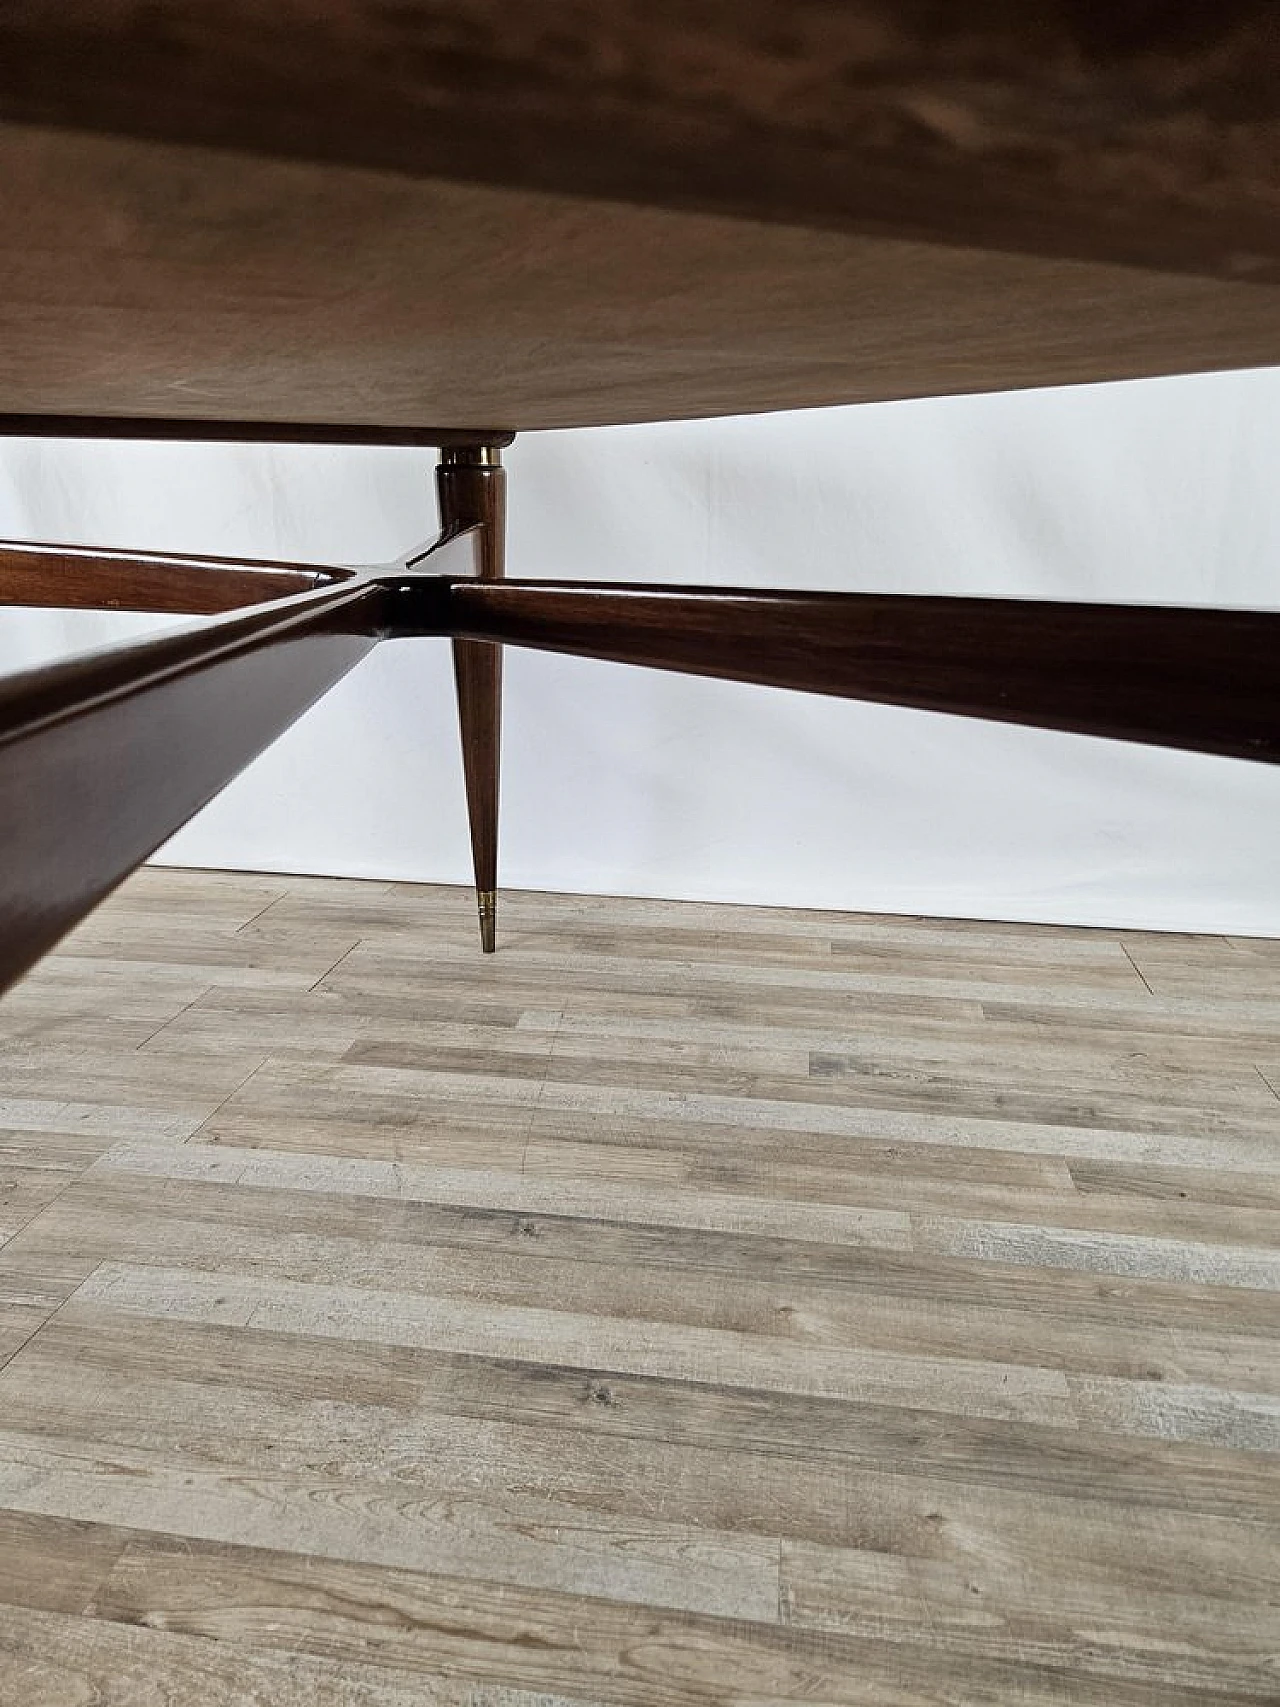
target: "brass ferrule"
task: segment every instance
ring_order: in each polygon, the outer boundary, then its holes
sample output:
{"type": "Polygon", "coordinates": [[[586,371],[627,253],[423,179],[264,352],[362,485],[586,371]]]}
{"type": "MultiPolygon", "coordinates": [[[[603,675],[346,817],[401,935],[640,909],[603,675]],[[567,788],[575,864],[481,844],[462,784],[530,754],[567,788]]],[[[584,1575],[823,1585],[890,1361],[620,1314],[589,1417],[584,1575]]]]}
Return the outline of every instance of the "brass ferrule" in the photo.
{"type": "Polygon", "coordinates": [[[482,951],[486,953],[495,952],[497,895],[495,891],[478,891],[477,902],[481,939],[482,951]]]}
{"type": "Polygon", "coordinates": [[[441,449],[439,463],[440,467],[501,467],[501,446],[483,443],[471,445],[448,446],[441,449]]]}

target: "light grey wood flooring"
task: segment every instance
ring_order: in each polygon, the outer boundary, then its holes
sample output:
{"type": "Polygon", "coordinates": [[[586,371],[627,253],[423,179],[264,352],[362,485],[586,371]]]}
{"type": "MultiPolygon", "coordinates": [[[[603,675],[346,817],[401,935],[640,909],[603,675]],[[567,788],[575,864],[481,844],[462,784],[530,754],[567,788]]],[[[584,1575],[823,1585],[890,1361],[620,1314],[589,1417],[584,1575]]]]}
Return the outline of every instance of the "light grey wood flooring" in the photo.
{"type": "Polygon", "coordinates": [[[1095,1703],[1107,1707],[1280,1700],[1280,943],[531,895],[505,896],[497,957],[479,955],[469,897],[441,887],[144,870],[0,1007],[0,1701],[7,1707],[719,1707],[1095,1703]]]}

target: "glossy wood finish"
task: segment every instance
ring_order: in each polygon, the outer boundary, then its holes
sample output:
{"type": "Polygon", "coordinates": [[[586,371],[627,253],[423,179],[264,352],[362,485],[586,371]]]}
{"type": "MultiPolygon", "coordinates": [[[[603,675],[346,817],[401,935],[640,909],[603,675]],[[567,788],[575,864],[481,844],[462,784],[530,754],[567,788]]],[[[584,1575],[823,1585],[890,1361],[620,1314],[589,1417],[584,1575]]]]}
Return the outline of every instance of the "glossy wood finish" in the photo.
{"type": "Polygon", "coordinates": [[[10,414],[147,417],[207,424],[294,422],[322,437],[326,423],[412,434],[427,419],[514,429],[679,418],[1264,365],[1280,360],[1280,290],[1260,285],[969,247],[804,229],[546,194],[0,124],[0,410],[10,414]]]}
{"type": "Polygon", "coordinates": [[[450,593],[450,620],[459,634],[594,658],[1280,763],[1280,613],[990,600],[518,580],[497,587],[458,582],[450,593]]]}
{"type": "MultiPolygon", "coordinates": [[[[436,545],[393,564],[182,633],[123,646],[0,683],[0,986],[10,983],[384,636],[442,635],[454,639],[464,761],[483,950],[494,949],[502,643],[510,643],[663,668],[1275,762],[1280,758],[1280,614],[839,594],[503,581],[503,470],[477,453],[457,452],[439,473],[443,531],[436,545]]],[[[223,599],[256,597],[265,590],[256,570],[180,559],[166,609],[212,609],[223,599]],[[188,589],[205,578],[212,590],[201,607],[188,589]]],[[[86,599],[100,594],[103,579],[137,570],[137,596],[164,600],[165,560],[91,556],[86,599]]],[[[19,580],[50,564],[65,573],[66,554],[38,549],[13,555],[19,580]]],[[[261,571],[273,591],[308,572],[278,568],[261,571]]]]}
{"type": "Polygon", "coordinates": [[[99,551],[69,546],[0,542],[0,605],[161,612],[179,614],[218,614],[316,589],[346,579],[349,572],[289,564],[221,559],[201,556],[99,551]]]}
{"type": "MultiPolygon", "coordinates": [[[[399,630],[396,613],[411,604],[417,633],[447,634],[447,595],[454,576],[479,572],[486,536],[482,527],[461,522],[406,560],[364,570],[302,570],[276,565],[263,570],[279,593],[279,575],[329,582],[184,631],[102,650],[52,666],[0,679],[0,990],[4,989],[360,660],[377,641],[399,630]]],[[[184,589],[211,573],[225,594],[263,591],[254,568],[200,559],[175,559],[173,604],[194,608],[184,589]]],[[[142,557],[118,559],[89,553],[97,573],[109,578],[138,566],[140,595],[161,592],[166,560],[142,557]]],[[[63,562],[63,548],[49,548],[54,566],[63,562]]]]}
{"type": "Polygon", "coordinates": [[[502,954],[481,962],[462,889],[145,869],[0,1006],[0,1701],[20,1707],[611,1707],[1261,1707],[1276,1697],[1280,1188],[1276,1149],[1280,945],[1263,941],[508,893],[502,954]]]}
{"type": "MultiPolygon", "coordinates": [[[[452,647],[455,673],[465,782],[482,952],[495,952],[501,736],[502,647],[491,643],[455,639],[452,647]]],[[[505,574],[506,478],[496,446],[480,451],[446,452],[437,469],[437,490],[442,527],[446,534],[460,528],[479,528],[477,576],[484,581],[501,580],[505,574]]]]}
{"type": "Polygon", "coordinates": [[[6,987],[360,660],[373,645],[384,613],[384,594],[374,583],[359,581],[305,594],[187,631],[124,645],[0,681],[0,988],[6,987]]]}
{"type": "Polygon", "coordinates": [[[20,0],[0,18],[0,114],[11,120],[325,162],[726,213],[894,237],[1280,281],[1273,133],[1280,111],[1280,54],[1270,0],[1045,0],[1035,6],[978,0],[952,6],[893,0],[709,0],[694,10],[617,0],[567,8],[558,0],[527,0],[516,10],[495,0],[299,1],[266,15],[252,0],[20,0]]]}

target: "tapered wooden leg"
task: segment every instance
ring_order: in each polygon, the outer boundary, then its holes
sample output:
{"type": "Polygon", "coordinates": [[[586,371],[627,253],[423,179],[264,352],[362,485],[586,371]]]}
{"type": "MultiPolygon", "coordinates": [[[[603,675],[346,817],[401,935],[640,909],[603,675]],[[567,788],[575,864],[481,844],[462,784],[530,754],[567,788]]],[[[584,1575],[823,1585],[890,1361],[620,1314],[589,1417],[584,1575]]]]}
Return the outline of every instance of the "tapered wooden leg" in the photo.
{"type": "MultiPolygon", "coordinates": [[[[488,954],[495,950],[502,668],[502,648],[498,644],[462,639],[453,645],[464,769],[482,950],[488,954]]],[[[502,580],[505,566],[505,473],[496,447],[446,449],[436,473],[442,523],[447,530],[479,525],[482,531],[478,576],[485,581],[502,580]]]]}

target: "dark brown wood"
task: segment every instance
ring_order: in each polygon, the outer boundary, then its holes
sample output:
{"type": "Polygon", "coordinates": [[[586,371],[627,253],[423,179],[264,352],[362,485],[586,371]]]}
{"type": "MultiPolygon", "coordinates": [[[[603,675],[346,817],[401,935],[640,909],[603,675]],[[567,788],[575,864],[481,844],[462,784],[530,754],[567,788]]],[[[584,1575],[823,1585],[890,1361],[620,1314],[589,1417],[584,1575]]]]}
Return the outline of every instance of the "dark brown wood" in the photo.
{"type": "MultiPolygon", "coordinates": [[[[496,946],[497,866],[501,731],[502,648],[489,642],[454,639],[453,650],[465,781],[482,952],[493,953],[496,946]]],[[[446,456],[436,471],[441,523],[446,533],[479,526],[478,578],[490,582],[503,579],[505,571],[506,475],[494,451],[487,461],[463,452],[446,456]]]]}
{"type": "Polygon", "coordinates": [[[287,564],[197,556],[98,551],[69,546],[0,542],[0,605],[162,612],[180,614],[217,614],[286,597],[347,579],[352,572],[287,564]]]}
{"type": "Polygon", "coordinates": [[[303,423],[297,436],[349,425],[359,441],[421,429],[424,418],[510,430],[666,419],[1260,366],[1280,360],[1280,289],[1232,281],[813,230],[166,145],[0,125],[0,411],[33,418],[116,417],[190,421],[195,435],[230,421],[237,437],[286,436],[276,422],[303,423]]]}
{"type": "Polygon", "coordinates": [[[695,7],[490,0],[302,0],[267,8],[247,0],[19,0],[0,8],[0,404],[22,432],[77,418],[157,419],[165,432],[238,436],[297,437],[434,438],[423,417],[511,430],[702,416],[1258,366],[1280,361],[1280,242],[1275,141],[1280,85],[1273,0],[963,0],[705,0],[695,7]]]}
{"type": "MultiPolygon", "coordinates": [[[[379,637],[449,635],[460,649],[459,696],[484,946],[491,948],[496,867],[500,646],[507,644],[1280,763],[1280,613],[588,583],[502,581],[503,483],[497,464],[457,451],[440,477],[444,532],[435,546],[398,563],[177,634],[119,647],[0,682],[0,989],[10,983],[364,655],[379,637]]],[[[277,566],[267,574],[311,574],[277,566]]]]}
{"type": "Polygon", "coordinates": [[[0,681],[0,990],[13,981],[365,655],[385,626],[387,595],[379,584],[359,579],[174,634],[122,646],[0,681]]]}
{"type": "Polygon", "coordinates": [[[79,416],[71,414],[8,414],[0,414],[0,436],[73,438],[91,440],[202,443],[332,444],[342,446],[463,447],[479,444],[506,446],[514,439],[514,432],[493,428],[471,429],[241,420],[216,420],[155,416],[79,416]]]}
{"type": "Polygon", "coordinates": [[[284,8],[251,0],[17,0],[0,15],[0,113],[8,119],[434,176],[614,198],[899,237],[1239,276],[1280,277],[1274,142],[1280,106],[1280,41],[1271,0],[969,0],[953,5],[904,0],[710,0],[692,8],[609,0],[568,8],[559,0],[399,0],[298,0],[284,8]]]}
{"type": "Polygon", "coordinates": [[[1265,612],[635,585],[510,581],[498,586],[458,581],[449,594],[453,631],[464,636],[664,669],[1280,763],[1280,612],[1265,612]]]}

